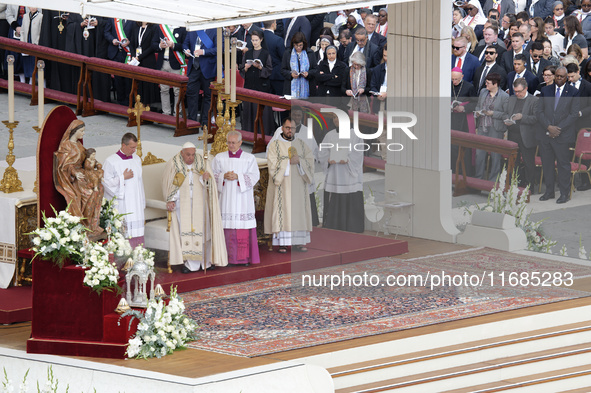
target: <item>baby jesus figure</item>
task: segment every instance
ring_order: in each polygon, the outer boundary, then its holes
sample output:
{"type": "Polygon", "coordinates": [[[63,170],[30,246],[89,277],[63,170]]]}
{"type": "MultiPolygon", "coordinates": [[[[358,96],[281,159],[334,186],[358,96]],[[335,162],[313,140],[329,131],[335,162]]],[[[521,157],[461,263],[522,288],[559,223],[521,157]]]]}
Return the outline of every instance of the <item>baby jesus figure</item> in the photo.
{"type": "Polygon", "coordinates": [[[98,188],[104,175],[104,171],[101,164],[96,161],[96,150],[92,148],[86,149],[86,158],[84,162],[84,173],[87,183],[87,187],[95,191],[99,191],[98,188]]]}

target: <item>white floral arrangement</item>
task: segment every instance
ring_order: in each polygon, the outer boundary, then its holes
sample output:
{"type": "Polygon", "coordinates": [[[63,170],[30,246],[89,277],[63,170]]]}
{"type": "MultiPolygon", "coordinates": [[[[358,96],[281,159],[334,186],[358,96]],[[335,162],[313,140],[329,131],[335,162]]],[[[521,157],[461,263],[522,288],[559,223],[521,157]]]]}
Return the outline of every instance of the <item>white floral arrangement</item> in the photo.
{"type": "Polygon", "coordinates": [[[118,284],[119,274],[115,263],[110,262],[109,257],[109,251],[99,243],[89,242],[85,245],[84,254],[83,266],[87,268],[83,282],[87,286],[100,294],[103,290],[115,290],[119,293],[122,291],[118,284]]]}
{"type": "Polygon", "coordinates": [[[510,186],[508,190],[504,191],[506,181],[507,171],[504,167],[502,172],[497,180],[496,186],[489,193],[487,204],[481,207],[477,205],[475,210],[493,212],[506,214],[515,217],[515,224],[525,232],[528,242],[528,250],[548,253],[552,253],[552,248],[558,243],[545,237],[541,229],[541,225],[544,220],[535,222],[530,220],[530,214],[526,210],[527,205],[526,201],[529,194],[529,186],[527,186],[519,197],[518,177],[515,173],[512,177],[510,186]]]}
{"type": "Polygon", "coordinates": [[[124,228],[123,229],[124,214],[120,214],[116,207],[118,203],[115,196],[110,200],[105,199],[107,198],[103,198],[101,209],[100,217],[100,221],[99,225],[108,233],[106,234],[113,235],[119,233],[123,234],[124,228]]]}
{"type": "Polygon", "coordinates": [[[129,242],[121,233],[118,232],[113,234],[109,237],[109,241],[105,244],[105,248],[108,252],[113,253],[117,257],[123,257],[131,255],[133,251],[129,242]]]}
{"type": "Polygon", "coordinates": [[[145,248],[140,244],[140,245],[136,246],[132,254],[132,260],[135,261],[139,260],[141,255],[142,257],[143,255],[143,260],[145,264],[149,266],[151,270],[154,270],[154,260],[155,254],[154,252],[150,250],[145,248]]]}
{"type": "Polygon", "coordinates": [[[168,354],[172,354],[175,350],[186,347],[186,343],[197,339],[196,330],[197,324],[184,313],[185,307],[183,300],[178,296],[176,288],[171,286],[170,297],[168,304],[161,298],[150,300],[144,314],[136,310],[129,310],[121,316],[131,315],[139,319],[136,335],[129,340],[126,353],[129,358],[141,358],[146,359],[154,357],[159,358],[168,354]]]}
{"type": "Polygon", "coordinates": [[[35,257],[39,256],[43,259],[52,260],[61,267],[68,258],[77,263],[81,262],[83,258],[81,251],[87,239],[86,233],[88,230],[81,222],[81,218],[73,215],[64,210],[58,213],[52,208],[56,216],[47,218],[44,213],[42,218],[44,223],[44,227],[35,230],[29,234],[34,236],[32,240],[33,244],[32,248],[35,253],[35,257]]]}

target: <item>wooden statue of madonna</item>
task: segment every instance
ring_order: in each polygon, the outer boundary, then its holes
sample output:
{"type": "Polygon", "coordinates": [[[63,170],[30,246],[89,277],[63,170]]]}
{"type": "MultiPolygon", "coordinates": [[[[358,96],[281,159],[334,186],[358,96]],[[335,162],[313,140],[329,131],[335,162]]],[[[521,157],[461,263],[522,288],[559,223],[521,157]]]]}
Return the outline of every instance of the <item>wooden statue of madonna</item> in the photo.
{"type": "Polygon", "coordinates": [[[85,131],[85,124],[79,120],[73,120],[65,132],[58,149],[54,154],[54,164],[53,168],[54,182],[56,189],[65,197],[69,213],[83,218],[82,223],[90,230],[89,235],[90,240],[97,240],[103,237],[104,230],[99,226],[100,220],[100,214],[104,191],[101,181],[104,173],[101,164],[96,161],[96,151],[92,149],[85,149],[81,142],[85,131]]]}

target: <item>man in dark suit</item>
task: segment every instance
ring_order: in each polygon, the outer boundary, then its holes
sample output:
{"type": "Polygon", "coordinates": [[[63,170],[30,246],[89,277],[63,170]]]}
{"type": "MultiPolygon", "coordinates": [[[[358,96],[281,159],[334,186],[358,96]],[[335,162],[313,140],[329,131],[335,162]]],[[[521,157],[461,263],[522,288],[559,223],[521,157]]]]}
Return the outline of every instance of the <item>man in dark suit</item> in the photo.
{"type": "Polygon", "coordinates": [[[591,83],[581,77],[579,66],[574,63],[570,63],[566,67],[569,84],[578,90],[579,111],[577,120],[575,123],[575,133],[582,128],[587,128],[591,127],[591,83]]]}
{"type": "Polygon", "coordinates": [[[291,46],[291,41],[293,36],[296,32],[301,31],[304,35],[308,43],[308,48],[315,43],[310,43],[311,35],[311,25],[309,20],[304,16],[300,16],[291,18],[290,22],[285,26],[284,43],[285,47],[287,48],[291,46]]]}
{"type": "Polygon", "coordinates": [[[497,50],[500,48],[497,46],[491,46],[486,49],[485,53],[484,62],[479,68],[477,68],[474,74],[474,78],[472,83],[477,90],[478,95],[485,86],[485,80],[486,76],[490,73],[495,73],[499,74],[501,78],[499,86],[502,90],[506,90],[506,86],[507,76],[504,69],[496,62],[498,55],[497,50]]]}
{"type": "Polygon", "coordinates": [[[377,26],[377,17],[372,14],[366,16],[364,23],[365,23],[365,28],[368,34],[368,38],[370,43],[372,43],[378,47],[381,52],[387,41],[386,37],[374,32],[377,26]]]}
{"type": "Polygon", "coordinates": [[[283,89],[284,79],[281,73],[281,64],[285,47],[282,39],[274,33],[277,25],[276,20],[264,21],[264,42],[272,60],[273,70],[270,77],[271,87],[271,93],[278,95],[283,95],[283,89]]]}
{"type": "Polygon", "coordinates": [[[537,136],[544,174],[545,192],[540,198],[541,202],[555,197],[554,187],[555,183],[555,162],[558,173],[558,184],[561,195],[556,202],[565,204],[570,198],[570,178],[571,174],[569,146],[575,139],[575,132],[574,125],[578,117],[579,107],[579,102],[576,97],[578,93],[576,88],[567,83],[567,71],[564,67],[560,67],[556,70],[554,84],[542,88],[537,109],[537,114],[540,125],[538,129],[537,136]]]}
{"type": "MultiPolygon", "coordinates": [[[[122,63],[127,63],[136,54],[131,54],[130,38],[133,30],[136,24],[133,20],[112,19],[105,25],[104,36],[110,44],[107,50],[108,59],[122,63]]],[[[125,106],[129,106],[129,96],[131,89],[131,79],[119,76],[115,76],[114,81],[117,103],[125,106]]]]}
{"type": "Polygon", "coordinates": [[[513,90],[515,95],[509,97],[507,108],[505,124],[508,128],[508,139],[515,142],[519,145],[519,154],[517,160],[519,164],[519,177],[522,183],[530,186],[530,191],[534,193],[535,171],[535,153],[537,145],[536,136],[536,130],[538,126],[538,121],[535,113],[537,105],[538,98],[528,93],[528,88],[527,81],[523,78],[517,78],[513,83],[513,90]]]}
{"type": "Polygon", "coordinates": [[[482,65],[485,60],[485,49],[493,46],[496,47],[496,54],[497,52],[496,62],[499,63],[502,56],[506,49],[503,42],[498,39],[498,35],[497,30],[493,27],[488,27],[484,29],[484,36],[483,43],[478,45],[475,49],[473,53],[479,60],[482,65]]]}
{"type": "Polygon", "coordinates": [[[540,17],[543,19],[553,14],[553,6],[555,2],[554,0],[538,0],[534,5],[534,1],[530,0],[527,0],[526,9],[529,13],[531,17],[540,17]],[[533,13],[531,9],[533,3],[533,11],[533,13]]]}
{"type": "Polygon", "coordinates": [[[355,42],[348,45],[345,51],[343,61],[347,64],[349,63],[349,59],[352,53],[359,51],[363,53],[366,59],[366,69],[369,70],[374,67],[380,63],[381,56],[378,47],[368,41],[368,37],[367,32],[362,26],[356,30],[355,35],[355,42]]]}
{"type": "Polygon", "coordinates": [[[528,65],[528,69],[537,77],[540,83],[544,82],[543,77],[543,71],[547,65],[551,65],[550,61],[543,58],[543,50],[544,48],[542,42],[533,42],[531,48],[529,52],[531,61],[528,65]]]}
{"type": "Polygon", "coordinates": [[[188,64],[188,75],[189,79],[186,92],[189,119],[198,121],[202,118],[207,125],[207,114],[210,106],[211,96],[210,85],[216,75],[217,66],[216,62],[217,56],[217,49],[216,45],[217,35],[216,29],[203,30],[188,32],[183,45],[184,52],[187,56],[188,64]],[[200,98],[199,93],[203,89],[203,101],[201,111],[201,117],[199,116],[200,104],[200,98]]]}
{"type": "Polygon", "coordinates": [[[473,79],[475,70],[480,66],[480,62],[479,62],[477,57],[467,52],[466,48],[468,42],[466,38],[462,36],[456,38],[453,42],[452,47],[452,61],[451,68],[457,67],[462,69],[465,81],[471,82],[473,79]]]}
{"type": "MultiPolygon", "coordinates": [[[[187,69],[187,61],[182,53],[183,49],[182,45],[186,37],[186,28],[182,27],[178,27],[173,30],[169,25],[160,25],[158,28],[158,34],[155,34],[152,42],[152,46],[157,54],[156,67],[155,69],[171,73],[180,74],[186,73],[187,69]]],[[[161,100],[162,106],[162,112],[167,115],[171,115],[173,112],[176,113],[176,105],[178,101],[180,92],[180,88],[177,87],[173,88],[175,99],[174,111],[171,110],[170,97],[170,86],[164,85],[160,85],[161,100]]]]}
{"type": "Polygon", "coordinates": [[[369,92],[374,95],[371,109],[373,114],[377,114],[381,110],[385,110],[385,101],[387,97],[387,44],[383,50],[382,63],[378,65],[371,70],[371,81],[369,87],[369,92]]]}
{"type": "Polygon", "coordinates": [[[339,35],[338,39],[340,43],[337,53],[337,57],[339,61],[344,61],[345,52],[347,47],[351,44],[352,40],[352,36],[349,30],[345,29],[339,33],[339,35]]]}
{"type": "Polygon", "coordinates": [[[513,95],[513,81],[519,78],[524,78],[527,82],[528,86],[528,90],[530,94],[534,94],[540,81],[533,73],[526,69],[526,62],[527,60],[524,54],[519,54],[515,56],[513,63],[514,63],[514,71],[510,72],[507,76],[507,80],[509,95],[513,95]]]}
{"type": "Polygon", "coordinates": [[[521,33],[516,32],[512,35],[511,40],[511,50],[507,50],[502,56],[501,65],[505,70],[508,75],[514,69],[513,62],[515,55],[520,54],[526,55],[526,63],[529,63],[529,54],[523,50],[524,39],[521,33]]]}
{"type": "Polygon", "coordinates": [[[523,43],[524,48],[523,48],[526,53],[529,53],[530,49],[533,42],[531,38],[531,27],[527,21],[519,26],[519,32],[523,35],[524,39],[524,45],[523,43]]]}

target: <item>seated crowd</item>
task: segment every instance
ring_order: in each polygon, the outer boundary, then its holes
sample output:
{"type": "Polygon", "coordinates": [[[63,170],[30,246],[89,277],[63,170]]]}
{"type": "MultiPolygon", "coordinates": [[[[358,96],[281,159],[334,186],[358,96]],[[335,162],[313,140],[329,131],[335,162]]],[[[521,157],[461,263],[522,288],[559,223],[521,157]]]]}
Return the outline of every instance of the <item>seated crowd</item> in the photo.
{"type": "MultiPolygon", "coordinates": [[[[579,7],[568,1],[541,0],[533,2],[493,1],[470,0],[458,6],[454,4],[452,34],[452,129],[516,142],[519,146],[518,171],[521,186],[529,186],[533,193],[536,179],[536,151],[540,158],[544,177],[545,191],[539,199],[543,201],[555,198],[555,177],[561,195],[556,202],[565,203],[571,198],[571,161],[576,140],[580,130],[591,126],[591,64],[588,60],[588,48],[591,42],[591,0],[582,0],[579,7]]],[[[495,180],[501,169],[501,155],[491,152],[488,166],[486,152],[477,150],[474,156],[466,153],[464,160],[467,174],[481,179],[495,180]]],[[[591,189],[588,174],[582,174],[577,190],[582,191],[591,189]]],[[[456,170],[458,150],[452,146],[452,168],[456,170]]],[[[589,137],[589,133],[582,132],[582,137],[589,137]]]]}

